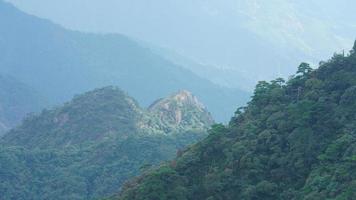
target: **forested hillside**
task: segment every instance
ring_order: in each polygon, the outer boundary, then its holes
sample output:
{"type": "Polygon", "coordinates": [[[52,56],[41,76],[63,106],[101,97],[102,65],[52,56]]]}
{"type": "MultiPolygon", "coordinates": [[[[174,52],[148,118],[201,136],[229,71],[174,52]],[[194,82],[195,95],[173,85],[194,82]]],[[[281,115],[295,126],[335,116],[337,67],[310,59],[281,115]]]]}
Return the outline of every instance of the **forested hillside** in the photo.
{"type": "Polygon", "coordinates": [[[212,113],[215,119],[221,121],[227,121],[231,116],[227,113],[231,113],[236,106],[244,104],[248,98],[248,94],[242,91],[220,87],[184,68],[171,62],[163,57],[151,51],[128,37],[118,34],[95,34],[70,31],[50,22],[22,12],[11,5],[0,0],[0,73],[11,76],[35,89],[49,100],[49,105],[57,105],[69,100],[72,96],[92,89],[109,85],[116,85],[127,91],[144,106],[147,106],[156,99],[167,96],[173,92],[183,89],[191,91],[201,99],[212,113]]]}
{"type": "Polygon", "coordinates": [[[246,107],[238,109],[228,126],[217,125],[212,129],[208,138],[184,151],[173,161],[147,173],[127,183],[125,188],[119,196],[113,199],[128,200],[233,200],[239,199],[254,200],[283,200],[287,199],[300,200],[323,200],[327,199],[348,200],[355,199],[356,195],[356,49],[356,43],[350,55],[336,54],[329,61],[320,63],[320,67],[314,71],[307,63],[302,63],[299,67],[296,75],[286,82],[282,79],[277,79],[270,82],[262,81],[257,85],[252,99],[246,107]]]}
{"type": "Polygon", "coordinates": [[[96,199],[114,194],[126,180],[166,160],[172,159],[178,150],[184,149],[188,145],[198,141],[207,135],[207,130],[214,122],[210,114],[200,102],[189,92],[185,91],[179,92],[156,102],[150,110],[141,108],[136,101],[121,90],[115,87],[105,87],[74,97],[72,101],[56,108],[43,110],[40,114],[28,116],[20,126],[8,132],[0,141],[0,199],[33,200],[55,200],[96,199]]]}

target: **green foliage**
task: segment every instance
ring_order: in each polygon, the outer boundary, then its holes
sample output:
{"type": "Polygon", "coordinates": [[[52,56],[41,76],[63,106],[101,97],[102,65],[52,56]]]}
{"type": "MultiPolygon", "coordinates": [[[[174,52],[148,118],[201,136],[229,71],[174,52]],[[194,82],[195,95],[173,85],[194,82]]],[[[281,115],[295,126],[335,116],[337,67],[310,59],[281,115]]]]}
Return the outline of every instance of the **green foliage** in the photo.
{"type": "MultiPolygon", "coordinates": [[[[165,161],[173,158],[178,151],[206,136],[206,128],[212,121],[199,121],[200,124],[194,125],[194,120],[188,125],[165,127],[155,115],[139,107],[135,100],[116,87],[105,87],[76,96],[73,100],[60,107],[49,110],[44,110],[41,114],[28,117],[21,126],[12,130],[0,140],[0,199],[12,199],[25,200],[29,199],[44,200],[51,199],[55,200],[80,199],[97,199],[115,194],[128,179],[145,172],[165,161]],[[149,124],[154,128],[146,130],[146,118],[151,118],[154,123],[149,124]]],[[[162,199],[173,199],[173,195],[180,198],[179,192],[165,195],[162,199]]],[[[166,186],[153,186],[152,190],[159,189],[159,192],[164,191],[166,186]]],[[[169,171],[162,171],[160,177],[169,176],[169,171]]],[[[206,118],[210,118],[206,110],[198,115],[207,114],[206,118]]],[[[173,182],[174,178],[169,180],[173,182]]]]}
{"type": "MultiPolygon", "coordinates": [[[[179,186],[184,182],[178,174],[171,167],[167,166],[163,166],[158,169],[147,175],[148,180],[147,184],[142,184],[139,189],[129,194],[124,198],[132,199],[136,196],[143,196],[143,200],[153,200],[151,199],[160,200],[187,200],[186,195],[187,192],[184,187],[179,186]]],[[[137,184],[134,182],[129,183],[132,185],[137,184]]]]}
{"type": "Polygon", "coordinates": [[[312,73],[312,69],[308,63],[304,63],[304,62],[300,64],[297,71],[297,74],[302,74],[300,75],[304,76],[310,73],[311,71],[312,73]]]}
{"type": "MultiPolygon", "coordinates": [[[[308,64],[303,63],[299,66],[297,75],[286,83],[280,79],[269,82],[262,81],[257,84],[253,97],[247,107],[238,110],[227,127],[218,124],[212,128],[211,133],[207,138],[183,152],[172,162],[176,164],[171,166],[170,174],[177,174],[177,181],[171,184],[176,187],[161,191],[160,196],[167,192],[171,193],[177,188],[185,192],[182,199],[197,200],[233,200],[237,199],[252,200],[283,200],[287,199],[300,200],[334,199],[343,200],[355,199],[356,184],[356,111],[356,59],[355,55],[345,56],[336,54],[329,62],[323,62],[318,70],[312,70],[308,64]]],[[[153,184],[151,177],[157,170],[139,177],[134,185],[128,185],[117,198],[121,200],[141,200],[150,195],[150,191],[138,193],[143,187],[153,184]]],[[[154,179],[154,184],[165,184],[154,179]]]]}

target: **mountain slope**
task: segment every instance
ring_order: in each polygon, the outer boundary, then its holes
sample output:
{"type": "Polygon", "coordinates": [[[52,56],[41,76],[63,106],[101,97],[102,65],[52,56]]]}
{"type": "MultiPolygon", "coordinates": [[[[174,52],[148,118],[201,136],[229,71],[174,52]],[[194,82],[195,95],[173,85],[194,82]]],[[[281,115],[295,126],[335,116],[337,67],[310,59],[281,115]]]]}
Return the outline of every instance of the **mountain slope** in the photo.
{"type": "MultiPolygon", "coordinates": [[[[149,168],[174,157],[177,151],[205,137],[207,128],[213,123],[211,115],[202,107],[199,101],[189,102],[184,99],[179,99],[174,102],[182,106],[173,110],[191,118],[183,117],[185,123],[176,124],[164,123],[169,116],[169,112],[158,115],[156,110],[149,110],[141,108],[135,100],[116,87],[105,87],[76,96],[73,100],[59,107],[43,111],[39,114],[31,116],[25,119],[22,125],[8,132],[0,141],[0,189],[1,199],[17,199],[21,200],[40,199],[96,199],[114,194],[127,179],[137,175],[149,168]],[[187,113],[189,108],[196,111],[187,113]]],[[[181,92],[172,96],[182,96],[181,92]]],[[[165,98],[166,102],[171,98],[165,98]]],[[[190,92],[189,97],[193,98],[190,92]]]]}
{"type": "Polygon", "coordinates": [[[0,44],[1,48],[0,61],[0,73],[7,74],[12,76],[37,90],[50,101],[51,105],[64,102],[74,95],[95,88],[111,85],[118,85],[127,91],[143,105],[147,106],[154,100],[170,94],[174,91],[185,89],[190,90],[202,100],[218,121],[225,121],[231,117],[226,114],[235,107],[244,103],[247,98],[247,93],[218,86],[196,75],[190,71],[171,62],[143,47],[139,44],[122,35],[112,35],[88,34],[66,30],[50,22],[21,12],[9,4],[0,1],[0,27],[7,27],[0,30],[0,44]]]}
{"type": "Polygon", "coordinates": [[[301,64],[296,75],[286,83],[281,79],[277,79],[271,82],[260,82],[256,87],[253,98],[246,107],[238,110],[228,126],[217,125],[211,131],[210,136],[182,153],[170,164],[164,165],[157,170],[152,171],[128,183],[118,199],[126,200],[161,199],[159,200],[172,199],[182,200],[219,199],[230,200],[237,199],[272,200],[281,199],[309,200],[322,199],[353,199],[356,195],[356,137],[355,133],[356,123],[356,43],[350,55],[346,56],[337,54],[327,62],[322,62],[318,70],[314,70],[306,63],[301,64]]]}
{"type": "Polygon", "coordinates": [[[0,137],[7,131],[20,123],[23,118],[29,113],[40,111],[39,110],[42,104],[46,102],[39,96],[37,92],[26,85],[18,81],[11,77],[3,76],[0,75],[0,137]]]}

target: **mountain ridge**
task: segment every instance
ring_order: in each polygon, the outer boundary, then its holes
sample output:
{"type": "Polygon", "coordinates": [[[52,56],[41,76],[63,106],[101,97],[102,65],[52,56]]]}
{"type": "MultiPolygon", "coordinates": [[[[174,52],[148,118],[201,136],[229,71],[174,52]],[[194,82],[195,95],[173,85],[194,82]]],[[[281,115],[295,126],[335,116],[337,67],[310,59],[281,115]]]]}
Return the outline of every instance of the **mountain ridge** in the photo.
{"type": "Polygon", "coordinates": [[[105,138],[128,137],[127,133],[158,134],[171,135],[186,131],[203,131],[208,129],[214,122],[210,114],[197,99],[189,91],[179,92],[160,101],[170,104],[180,104],[171,111],[168,107],[164,112],[160,112],[155,108],[142,109],[134,99],[117,87],[111,86],[106,87],[87,92],[82,95],[75,96],[72,101],[65,103],[63,106],[48,110],[46,109],[39,114],[31,116],[25,119],[22,126],[12,130],[2,138],[9,145],[25,145],[28,149],[37,148],[45,148],[48,146],[65,147],[77,144],[84,145],[88,142],[92,142],[99,141],[105,138]],[[171,121],[173,114],[179,113],[181,122],[171,121]],[[191,99],[177,99],[171,100],[178,97],[187,97],[191,99]],[[35,130],[33,132],[25,132],[29,129],[35,130]],[[43,141],[48,141],[45,143],[40,143],[43,141]],[[194,102],[190,102],[193,98],[194,102]],[[92,124],[89,126],[84,124],[92,124]]]}
{"type": "MultiPolygon", "coordinates": [[[[295,72],[293,66],[298,65],[302,60],[317,64],[319,60],[325,59],[335,51],[340,52],[344,49],[349,49],[354,39],[355,28],[353,24],[355,17],[351,8],[356,6],[352,0],[342,0],[338,2],[319,0],[274,0],[268,3],[262,0],[242,0],[208,1],[200,0],[192,2],[186,1],[168,1],[160,0],[143,4],[140,0],[122,1],[108,0],[104,2],[90,2],[83,10],[81,5],[87,1],[79,0],[75,3],[69,0],[53,3],[40,3],[35,0],[8,0],[23,10],[56,21],[71,29],[98,32],[117,32],[132,36],[163,47],[168,47],[186,56],[195,59],[199,63],[237,69],[229,71],[239,78],[243,71],[243,77],[248,79],[254,77],[253,82],[248,89],[252,91],[255,84],[260,80],[269,80],[279,76],[287,77],[295,72]],[[88,21],[94,12],[98,17],[88,21]],[[256,70],[261,71],[256,78],[256,70]],[[255,55],[260,58],[254,60],[255,55]],[[79,19],[73,22],[73,18],[79,19]],[[134,24],[142,24],[138,27],[134,24]],[[263,50],[268,48],[268,52],[263,50]]],[[[236,81],[231,77],[228,83],[241,85],[241,81],[236,81]]],[[[211,80],[225,83],[225,80],[220,80],[220,76],[209,76],[216,78],[211,80]]],[[[223,77],[230,77],[223,72],[223,77]]],[[[203,74],[207,73],[203,70],[199,70],[203,74]]]]}

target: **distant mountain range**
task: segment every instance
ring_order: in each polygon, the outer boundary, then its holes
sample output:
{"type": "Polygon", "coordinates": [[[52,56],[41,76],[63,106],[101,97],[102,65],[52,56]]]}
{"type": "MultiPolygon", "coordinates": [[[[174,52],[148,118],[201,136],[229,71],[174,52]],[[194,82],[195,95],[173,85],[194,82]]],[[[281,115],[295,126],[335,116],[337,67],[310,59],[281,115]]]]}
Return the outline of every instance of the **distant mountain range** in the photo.
{"type": "Polygon", "coordinates": [[[22,120],[27,114],[40,111],[41,106],[46,103],[45,99],[40,96],[35,90],[22,83],[11,77],[3,76],[0,75],[0,137],[7,131],[13,127],[19,124],[22,120]]]}
{"type": "MultiPolygon", "coordinates": [[[[185,0],[159,0],[143,2],[139,0],[109,0],[103,1],[69,0],[53,1],[19,0],[8,0],[23,10],[41,17],[47,18],[72,29],[91,32],[120,33],[172,50],[201,64],[206,68],[231,69],[230,73],[239,79],[241,75],[253,83],[248,86],[252,88],[257,81],[274,78],[278,76],[287,77],[295,72],[293,67],[304,61],[308,61],[316,65],[320,60],[326,59],[335,52],[340,52],[344,49],[350,49],[352,43],[355,38],[356,27],[354,23],[356,16],[352,8],[356,7],[355,1],[351,0],[330,1],[320,0],[231,0],[217,1],[197,0],[193,1],[185,0]]],[[[216,73],[212,80],[221,80],[222,84],[227,83],[221,78],[227,76],[216,73]]],[[[239,80],[235,82],[231,79],[232,86],[240,85],[239,80]]],[[[242,87],[249,83],[242,82],[242,87]]],[[[199,71],[204,74],[205,70],[199,71]]]]}
{"type": "Polygon", "coordinates": [[[138,43],[122,35],[113,34],[107,35],[83,33],[67,30],[48,21],[23,13],[8,3],[0,2],[0,26],[5,28],[0,29],[0,74],[11,76],[39,92],[43,96],[48,99],[48,105],[59,104],[69,99],[72,95],[107,85],[118,85],[135,97],[143,106],[147,106],[155,99],[166,96],[174,91],[185,89],[190,90],[200,98],[218,121],[226,121],[231,117],[225,113],[230,113],[239,105],[243,105],[248,97],[248,93],[235,89],[231,89],[217,85],[172,62],[142,46],[138,43]]]}
{"type": "Polygon", "coordinates": [[[39,114],[28,116],[21,125],[7,133],[0,141],[0,189],[1,199],[37,200],[82,199],[93,199],[113,195],[126,180],[158,164],[174,157],[178,151],[206,136],[208,128],[214,123],[211,115],[199,101],[189,91],[182,91],[165,98],[156,101],[149,109],[141,108],[136,101],[121,90],[115,87],[105,87],[76,96],[73,100],[53,109],[46,109],[39,114]]]}

